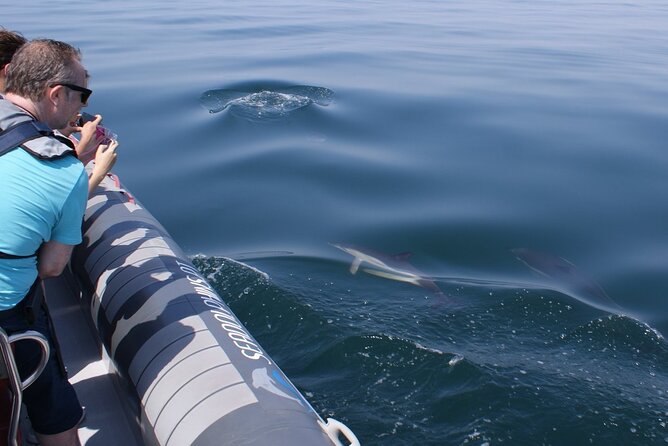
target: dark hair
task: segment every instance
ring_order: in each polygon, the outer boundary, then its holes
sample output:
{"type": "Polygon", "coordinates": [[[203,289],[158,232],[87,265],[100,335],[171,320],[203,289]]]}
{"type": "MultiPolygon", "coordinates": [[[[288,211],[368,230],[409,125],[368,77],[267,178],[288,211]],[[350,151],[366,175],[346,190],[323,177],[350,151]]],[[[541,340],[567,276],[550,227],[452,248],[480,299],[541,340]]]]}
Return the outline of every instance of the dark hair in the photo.
{"type": "Polygon", "coordinates": [[[11,63],[7,69],[5,89],[7,93],[12,93],[35,101],[39,101],[46,88],[55,84],[70,83],[76,83],[75,62],[81,61],[81,54],[79,50],[66,43],[48,39],[41,39],[31,41],[25,44],[15,53],[11,63]]]}
{"type": "Polygon", "coordinates": [[[18,49],[28,41],[19,33],[0,28],[0,70],[2,70],[12,59],[18,49]]]}

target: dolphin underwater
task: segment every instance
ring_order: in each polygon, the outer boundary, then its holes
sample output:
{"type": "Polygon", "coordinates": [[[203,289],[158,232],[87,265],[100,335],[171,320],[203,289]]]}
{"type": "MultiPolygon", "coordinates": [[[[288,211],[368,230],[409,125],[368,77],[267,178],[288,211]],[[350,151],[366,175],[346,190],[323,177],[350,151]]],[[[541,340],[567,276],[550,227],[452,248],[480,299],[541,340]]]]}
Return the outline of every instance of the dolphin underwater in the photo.
{"type": "Polygon", "coordinates": [[[540,275],[550,279],[552,283],[548,284],[556,291],[561,292],[584,303],[601,310],[617,314],[625,314],[624,310],[610,298],[600,285],[582,273],[570,262],[558,256],[525,248],[520,248],[510,250],[517,258],[532,270],[540,275]]]}
{"type": "Polygon", "coordinates": [[[353,256],[354,258],[350,268],[351,274],[356,274],[362,264],[365,263],[374,268],[362,268],[363,271],[369,274],[388,279],[412,284],[431,291],[438,296],[445,297],[444,293],[440,289],[433,280],[419,271],[408,262],[412,253],[404,253],[393,255],[387,255],[373,250],[352,245],[338,244],[331,245],[353,256]]]}

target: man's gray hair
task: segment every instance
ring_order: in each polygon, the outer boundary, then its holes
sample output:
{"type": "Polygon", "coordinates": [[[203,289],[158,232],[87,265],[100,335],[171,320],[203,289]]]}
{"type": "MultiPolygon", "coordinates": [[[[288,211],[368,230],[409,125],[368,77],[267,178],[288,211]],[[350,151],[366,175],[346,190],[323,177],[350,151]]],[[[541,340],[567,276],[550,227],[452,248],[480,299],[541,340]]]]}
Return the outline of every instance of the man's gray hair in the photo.
{"type": "Polygon", "coordinates": [[[7,69],[5,91],[35,101],[39,101],[47,88],[56,84],[76,82],[75,62],[81,60],[81,54],[78,49],[66,43],[48,39],[38,39],[29,42],[22,46],[14,55],[7,69]]]}

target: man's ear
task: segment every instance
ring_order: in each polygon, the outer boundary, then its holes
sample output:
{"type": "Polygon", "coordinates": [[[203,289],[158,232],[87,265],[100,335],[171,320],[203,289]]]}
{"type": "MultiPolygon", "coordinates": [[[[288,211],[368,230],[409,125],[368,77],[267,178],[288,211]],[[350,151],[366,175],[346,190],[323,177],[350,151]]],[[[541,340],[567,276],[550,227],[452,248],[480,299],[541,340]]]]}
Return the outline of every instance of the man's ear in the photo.
{"type": "Polygon", "coordinates": [[[1,69],[0,70],[0,77],[2,78],[0,81],[2,84],[2,88],[4,89],[6,83],[7,69],[9,65],[9,63],[8,63],[1,69]]]}
{"type": "Polygon", "coordinates": [[[67,93],[62,85],[57,85],[52,87],[47,87],[46,97],[52,104],[56,105],[63,99],[63,95],[67,93]]]}

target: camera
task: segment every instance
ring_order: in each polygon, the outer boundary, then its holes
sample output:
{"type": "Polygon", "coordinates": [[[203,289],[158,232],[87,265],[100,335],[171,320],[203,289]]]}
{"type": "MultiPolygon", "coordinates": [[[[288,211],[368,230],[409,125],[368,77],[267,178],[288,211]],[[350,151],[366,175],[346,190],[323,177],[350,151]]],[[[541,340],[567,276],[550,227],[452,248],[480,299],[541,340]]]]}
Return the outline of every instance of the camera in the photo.
{"type": "MultiPolygon", "coordinates": [[[[118,136],[107,128],[100,126],[96,126],[96,137],[101,140],[101,144],[109,144],[113,140],[117,140],[118,136]]],[[[96,116],[85,112],[81,112],[75,123],[77,127],[82,127],[85,123],[93,121],[96,119],[96,116]]]]}
{"type": "Polygon", "coordinates": [[[80,115],[75,122],[75,125],[79,127],[83,126],[86,122],[88,122],[92,121],[96,119],[96,116],[93,115],[85,112],[81,112],[80,115]]]}

